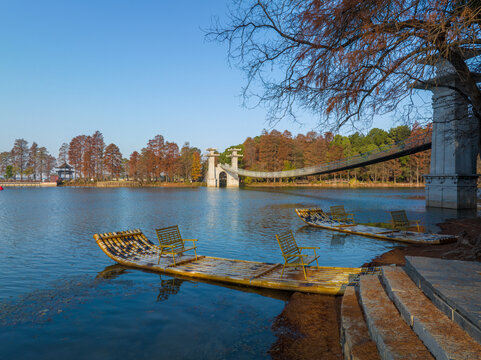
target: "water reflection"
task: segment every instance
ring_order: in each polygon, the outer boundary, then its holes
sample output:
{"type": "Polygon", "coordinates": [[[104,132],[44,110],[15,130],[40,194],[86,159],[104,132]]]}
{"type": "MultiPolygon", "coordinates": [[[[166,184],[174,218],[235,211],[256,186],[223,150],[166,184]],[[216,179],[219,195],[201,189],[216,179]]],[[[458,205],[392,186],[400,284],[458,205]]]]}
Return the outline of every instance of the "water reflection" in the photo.
{"type": "MultiPolygon", "coordinates": [[[[159,275],[160,285],[156,299],[157,303],[168,299],[170,295],[176,295],[180,290],[181,285],[185,280],[179,278],[173,277],[162,278],[162,275],[159,275]]],[[[105,269],[98,273],[96,279],[112,280],[118,278],[119,276],[128,274],[127,267],[119,264],[115,264],[106,267],[105,269]]],[[[133,271],[138,271],[138,269],[132,268],[133,271]]]]}
{"type": "Polygon", "coordinates": [[[317,232],[321,230],[320,228],[316,228],[308,225],[305,225],[300,227],[295,231],[296,235],[297,233],[308,234],[309,234],[313,232],[317,232]]]}
{"type": "Polygon", "coordinates": [[[331,236],[331,246],[334,247],[343,247],[345,243],[345,241],[348,236],[347,234],[343,234],[341,233],[337,234],[333,233],[331,236]]]}
{"type": "Polygon", "coordinates": [[[164,301],[168,299],[170,295],[175,295],[179,292],[181,284],[185,281],[177,278],[163,279],[162,280],[162,276],[160,276],[161,284],[158,295],[157,296],[157,302],[164,301]]]}
{"type": "Polygon", "coordinates": [[[175,295],[179,293],[181,285],[186,282],[193,284],[201,283],[213,285],[247,293],[253,293],[261,296],[285,301],[289,299],[291,292],[287,291],[262,288],[256,288],[229,283],[202,279],[195,279],[185,276],[180,275],[172,276],[163,275],[158,272],[144,269],[140,270],[136,268],[130,268],[126,266],[118,264],[114,264],[106,267],[105,269],[98,273],[96,279],[112,280],[117,278],[122,275],[131,275],[131,274],[139,271],[145,273],[158,275],[160,280],[160,286],[157,297],[157,301],[164,301],[171,295],[175,295]]]}
{"type": "Polygon", "coordinates": [[[119,264],[115,264],[113,265],[107,266],[106,268],[97,274],[96,278],[99,279],[114,279],[118,277],[120,275],[125,273],[127,269],[125,266],[119,264]]]}

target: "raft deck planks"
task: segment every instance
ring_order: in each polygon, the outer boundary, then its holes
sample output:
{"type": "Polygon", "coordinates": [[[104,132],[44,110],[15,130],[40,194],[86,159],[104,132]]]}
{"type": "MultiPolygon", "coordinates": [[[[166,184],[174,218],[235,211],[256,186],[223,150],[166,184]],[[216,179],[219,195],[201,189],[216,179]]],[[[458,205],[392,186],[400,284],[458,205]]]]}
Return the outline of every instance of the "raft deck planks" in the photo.
{"type": "Polygon", "coordinates": [[[141,231],[137,230],[115,233],[97,234],[93,235],[99,246],[105,254],[115,261],[123,265],[159,272],[170,275],[176,275],[205,280],[236,284],[252,287],[335,295],[343,295],[346,285],[357,280],[358,275],[362,273],[377,271],[372,269],[331,267],[323,267],[319,269],[312,267],[307,267],[308,281],[304,280],[302,269],[292,268],[285,268],[283,279],[281,278],[282,264],[277,264],[203,256],[198,256],[197,260],[192,256],[182,256],[178,265],[174,267],[172,257],[167,255],[162,255],[159,260],[160,251],[158,247],[149,241],[141,231]]]}
{"type": "Polygon", "coordinates": [[[311,209],[295,209],[298,216],[307,224],[312,226],[345,233],[364,236],[384,240],[415,244],[432,244],[434,245],[455,242],[458,237],[451,235],[433,234],[408,231],[391,230],[372,226],[351,224],[346,224],[328,219],[322,209],[316,208],[311,209]]]}

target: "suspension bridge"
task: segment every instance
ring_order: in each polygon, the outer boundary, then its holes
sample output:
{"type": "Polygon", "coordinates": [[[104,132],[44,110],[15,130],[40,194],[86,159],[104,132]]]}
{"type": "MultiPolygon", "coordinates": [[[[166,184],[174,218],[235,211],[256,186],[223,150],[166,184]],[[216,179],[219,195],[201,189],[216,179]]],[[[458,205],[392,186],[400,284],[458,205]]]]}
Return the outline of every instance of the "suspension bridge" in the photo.
{"type": "MultiPolygon", "coordinates": [[[[431,134],[422,134],[417,136],[408,138],[406,140],[393,145],[384,145],[374,150],[350,157],[313,166],[290,170],[280,171],[271,171],[269,172],[240,169],[235,166],[220,163],[220,167],[228,173],[247,177],[260,178],[284,178],[299,177],[313,175],[319,175],[333,173],[371,165],[424,151],[430,149],[432,144],[431,138],[431,134]]],[[[232,149],[232,157],[239,156],[237,153],[238,149],[232,149]]]]}

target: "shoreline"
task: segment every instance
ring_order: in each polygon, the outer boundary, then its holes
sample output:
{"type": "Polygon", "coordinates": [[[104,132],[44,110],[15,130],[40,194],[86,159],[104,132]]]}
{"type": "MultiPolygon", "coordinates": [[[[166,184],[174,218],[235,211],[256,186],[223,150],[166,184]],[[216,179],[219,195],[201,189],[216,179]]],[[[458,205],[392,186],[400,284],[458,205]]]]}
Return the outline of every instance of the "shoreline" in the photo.
{"type": "Polygon", "coordinates": [[[149,188],[158,187],[181,188],[196,188],[206,186],[202,183],[170,183],[166,182],[152,183],[142,183],[144,184],[133,182],[110,182],[105,182],[79,183],[72,183],[74,184],[65,183],[58,186],[61,187],[85,187],[108,188],[149,188]]]}
{"type": "MultiPolygon", "coordinates": [[[[245,183],[239,187],[245,189],[268,188],[425,188],[424,184],[406,183],[365,183],[357,182],[355,183],[310,183],[306,184],[298,183],[261,183],[245,185],[245,183]]],[[[177,183],[161,182],[155,183],[119,182],[108,182],[82,183],[69,184],[67,183],[59,185],[65,187],[93,187],[106,188],[123,187],[140,188],[163,187],[181,188],[192,187],[206,187],[206,183],[177,183]]]]}
{"type": "MultiPolygon", "coordinates": [[[[308,359],[312,358],[333,359],[345,359],[340,344],[340,317],[342,296],[332,296],[309,294],[293,293],[282,312],[276,318],[272,327],[277,339],[269,351],[272,358],[277,360],[286,359],[308,359]]],[[[455,243],[436,245],[426,245],[412,244],[405,246],[399,246],[376,257],[361,266],[381,266],[394,264],[400,266],[405,265],[405,256],[419,256],[468,261],[481,261],[481,217],[466,219],[452,219],[439,224],[441,234],[459,235],[459,240],[455,243]]]]}
{"type": "Polygon", "coordinates": [[[247,188],[279,187],[286,188],[292,187],[293,188],[424,188],[426,184],[406,183],[382,183],[378,182],[374,183],[365,183],[361,182],[349,183],[310,183],[306,184],[284,183],[280,183],[275,182],[271,183],[261,183],[245,185],[242,187],[247,188]]]}
{"type": "MultiPolygon", "coordinates": [[[[159,187],[186,188],[207,187],[207,184],[203,182],[188,183],[174,182],[159,182],[143,183],[136,181],[94,181],[57,183],[53,182],[19,182],[0,182],[0,185],[6,187],[87,187],[110,188],[146,188],[159,187]]],[[[245,189],[274,188],[343,188],[347,189],[366,188],[405,188],[422,189],[425,187],[423,183],[403,183],[381,182],[361,182],[357,181],[352,183],[344,182],[318,183],[301,183],[279,182],[254,183],[248,184],[243,184],[238,188],[245,189]]]]}

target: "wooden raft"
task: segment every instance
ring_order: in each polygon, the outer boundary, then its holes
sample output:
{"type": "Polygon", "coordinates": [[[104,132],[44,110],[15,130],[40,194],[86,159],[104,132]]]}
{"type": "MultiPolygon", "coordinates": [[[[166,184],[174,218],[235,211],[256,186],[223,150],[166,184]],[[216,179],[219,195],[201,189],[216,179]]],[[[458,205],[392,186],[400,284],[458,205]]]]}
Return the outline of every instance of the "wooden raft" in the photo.
{"type": "Polygon", "coordinates": [[[148,240],[140,229],[126,231],[101,234],[94,234],[94,239],[107,256],[122,265],[149,270],[166,274],[247,286],[252,287],[333,295],[342,295],[348,284],[358,281],[359,275],[377,272],[377,268],[358,268],[324,267],[316,268],[306,267],[308,281],[304,280],[303,268],[290,268],[285,270],[281,279],[282,264],[265,263],[204,256],[198,256],[184,255],[178,258],[174,267],[172,256],[160,255],[159,247],[148,240]]]}
{"type": "Polygon", "coordinates": [[[298,215],[307,225],[350,234],[359,235],[384,240],[416,244],[441,244],[455,242],[457,237],[452,235],[434,234],[409,231],[393,230],[359,224],[345,223],[332,220],[321,208],[312,208],[310,209],[294,209],[298,215]]]}

